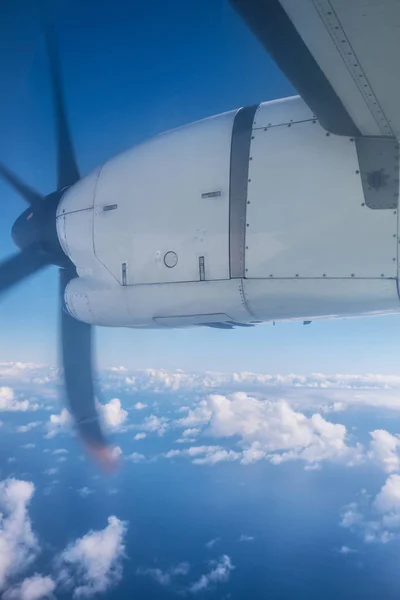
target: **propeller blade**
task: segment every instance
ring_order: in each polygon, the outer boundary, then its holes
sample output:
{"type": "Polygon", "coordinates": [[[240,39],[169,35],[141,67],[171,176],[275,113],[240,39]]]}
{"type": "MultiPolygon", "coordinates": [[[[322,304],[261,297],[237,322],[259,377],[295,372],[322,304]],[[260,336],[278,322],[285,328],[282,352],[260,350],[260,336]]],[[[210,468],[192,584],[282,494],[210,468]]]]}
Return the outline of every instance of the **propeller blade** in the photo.
{"type": "Polygon", "coordinates": [[[48,26],[46,29],[46,41],[50,70],[51,85],[53,91],[56,126],[57,164],[57,185],[59,190],[73,184],[79,180],[80,176],[72,141],[66,113],[65,101],[61,79],[61,74],[58,49],[53,30],[48,26]]]}
{"type": "Polygon", "coordinates": [[[0,162],[0,174],[3,178],[28,204],[32,205],[43,200],[43,196],[23,182],[23,181],[4,165],[0,162]]]}
{"type": "Polygon", "coordinates": [[[8,258],[0,264],[0,293],[2,293],[21,281],[38,271],[49,264],[49,258],[36,247],[33,245],[22,251],[8,258]]]}
{"type": "Polygon", "coordinates": [[[71,272],[61,268],[60,273],[61,312],[61,348],[64,377],[68,406],[78,432],[87,448],[97,461],[107,468],[112,469],[116,463],[116,459],[112,449],[108,443],[103,432],[95,400],[93,376],[92,335],[92,326],[75,319],[64,309],[64,291],[71,278],[71,272]]]}

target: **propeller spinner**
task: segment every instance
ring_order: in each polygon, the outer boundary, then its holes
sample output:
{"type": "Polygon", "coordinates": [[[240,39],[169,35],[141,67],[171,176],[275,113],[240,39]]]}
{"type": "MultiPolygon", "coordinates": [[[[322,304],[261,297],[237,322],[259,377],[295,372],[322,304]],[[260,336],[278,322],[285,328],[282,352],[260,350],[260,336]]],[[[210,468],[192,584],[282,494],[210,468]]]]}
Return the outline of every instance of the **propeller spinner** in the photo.
{"type": "Polygon", "coordinates": [[[16,220],[12,228],[12,238],[21,251],[0,263],[0,294],[51,264],[60,266],[60,341],[63,372],[68,407],[74,421],[77,431],[90,453],[105,467],[111,467],[115,461],[113,451],[106,441],[101,425],[94,394],[92,350],[92,326],[74,319],[63,307],[63,300],[65,288],[69,281],[77,275],[74,265],[63,251],[59,242],[56,229],[56,213],[59,202],[66,189],[78,181],[80,177],[67,119],[60,72],[60,65],[56,41],[53,32],[49,30],[46,33],[46,44],[49,62],[53,96],[56,133],[57,161],[57,191],[45,196],[34,190],[13,173],[4,165],[0,163],[0,176],[22,196],[29,206],[16,220]]]}

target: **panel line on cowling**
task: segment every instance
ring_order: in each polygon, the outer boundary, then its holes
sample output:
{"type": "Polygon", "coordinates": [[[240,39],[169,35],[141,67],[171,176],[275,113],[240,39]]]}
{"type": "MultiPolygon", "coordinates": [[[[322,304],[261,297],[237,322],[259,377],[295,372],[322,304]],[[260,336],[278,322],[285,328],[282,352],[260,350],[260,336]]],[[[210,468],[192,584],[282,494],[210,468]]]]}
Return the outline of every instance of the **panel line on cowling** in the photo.
{"type": "Polygon", "coordinates": [[[233,125],[232,135],[230,165],[229,212],[229,262],[230,278],[241,278],[245,276],[245,253],[246,221],[250,148],[254,118],[258,105],[241,108],[236,114],[233,125]]]}

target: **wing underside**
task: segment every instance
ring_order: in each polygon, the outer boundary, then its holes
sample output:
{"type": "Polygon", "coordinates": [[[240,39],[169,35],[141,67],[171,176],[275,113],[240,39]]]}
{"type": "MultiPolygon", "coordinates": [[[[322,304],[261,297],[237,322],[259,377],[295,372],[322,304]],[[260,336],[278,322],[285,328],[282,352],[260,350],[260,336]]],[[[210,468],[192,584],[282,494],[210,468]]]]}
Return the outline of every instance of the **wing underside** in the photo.
{"type": "Polygon", "coordinates": [[[319,119],[324,127],[335,134],[350,135],[400,137],[400,78],[397,73],[400,60],[400,2],[396,0],[230,0],[319,119]]]}

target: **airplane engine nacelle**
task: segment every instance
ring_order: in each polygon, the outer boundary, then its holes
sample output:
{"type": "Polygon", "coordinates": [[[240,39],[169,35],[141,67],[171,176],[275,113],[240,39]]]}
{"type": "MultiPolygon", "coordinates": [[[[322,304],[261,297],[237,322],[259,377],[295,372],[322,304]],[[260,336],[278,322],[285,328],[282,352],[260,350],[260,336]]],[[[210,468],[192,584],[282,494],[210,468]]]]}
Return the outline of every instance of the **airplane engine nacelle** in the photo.
{"type": "Polygon", "coordinates": [[[283,319],[299,319],[399,311],[397,280],[397,252],[398,150],[391,139],[337,137],[326,132],[300,98],[293,98],[233,111],[162,134],[113,159],[66,192],[58,208],[57,229],[62,246],[77,268],[79,278],[68,285],[65,296],[67,309],[77,318],[95,324],[152,327],[231,322],[247,323],[283,319]]]}

